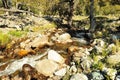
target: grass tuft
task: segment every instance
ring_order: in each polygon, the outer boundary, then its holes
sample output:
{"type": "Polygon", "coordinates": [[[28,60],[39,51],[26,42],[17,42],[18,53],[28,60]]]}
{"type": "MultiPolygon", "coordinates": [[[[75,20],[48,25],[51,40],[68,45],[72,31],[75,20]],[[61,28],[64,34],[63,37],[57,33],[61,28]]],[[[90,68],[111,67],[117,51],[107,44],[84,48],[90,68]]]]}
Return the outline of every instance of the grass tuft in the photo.
{"type": "Polygon", "coordinates": [[[3,34],[5,33],[0,32],[0,45],[2,45],[7,44],[10,40],[10,36],[7,34],[3,34]]]}
{"type": "Polygon", "coordinates": [[[53,23],[48,23],[50,24],[45,24],[41,26],[35,26],[31,29],[36,32],[41,31],[39,32],[43,31],[48,30],[52,28],[55,28],[57,26],[53,23]]]}
{"type": "Polygon", "coordinates": [[[20,31],[12,30],[7,33],[11,35],[11,36],[18,37],[22,37],[22,36],[27,34],[28,33],[24,31],[20,31]]]}

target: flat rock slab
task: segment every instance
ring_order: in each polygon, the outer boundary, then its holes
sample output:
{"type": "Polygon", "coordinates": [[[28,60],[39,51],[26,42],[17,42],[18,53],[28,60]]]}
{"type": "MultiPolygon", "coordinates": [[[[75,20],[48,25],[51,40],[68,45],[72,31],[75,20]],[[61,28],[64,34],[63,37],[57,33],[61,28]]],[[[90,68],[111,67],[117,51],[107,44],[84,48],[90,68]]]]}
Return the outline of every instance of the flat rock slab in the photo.
{"type": "Polygon", "coordinates": [[[42,60],[37,62],[35,67],[39,73],[40,73],[46,76],[52,76],[54,72],[58,69],[59,65],[53,61],[46,59],[42,60]]]}

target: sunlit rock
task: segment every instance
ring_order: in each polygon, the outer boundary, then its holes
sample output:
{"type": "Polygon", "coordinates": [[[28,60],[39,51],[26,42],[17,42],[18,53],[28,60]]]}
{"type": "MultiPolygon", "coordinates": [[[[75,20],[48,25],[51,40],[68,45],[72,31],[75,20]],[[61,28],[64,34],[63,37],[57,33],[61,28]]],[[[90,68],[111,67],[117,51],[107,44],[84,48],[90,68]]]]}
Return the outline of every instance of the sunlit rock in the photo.
{"type": "Polygon", "coordinates": [[[46,59],[39,61],[36,63],[35,67],[39,73],[40,73],[46,76],[52,76],[54,72],[58,69],[58,64],[53,61],[46,59]]]}
{"type": "Polygon", "coordinates": [[[15,28],[16,23],[13,21],[7,21],[7,23],[8,27],[13,28],[15,28]]]}
{"type": "Polygon", "coordinates": [[[59,70],[54,73],[55,75],[60,76],[64,76],[66,73],[66,68],[63,68],[59,70]]]}
{"type": "Polygon", "coordinates": [[[105,48],[104,45],[105,47],[105,42],[101,39],[95,39],[93,43],[94,46],[95,44],[94,50],[96,50],[97,55],[98,53],[102,53],[105,48]]]}
{"type": "Polygon", "coordinates": [[[71,74],[75,74],[77,71],[77,67],[74,65],[70,67],[70,70],[71,74]]]}
{"type": "Polygon", "coordinates": [[[101,39],[95,39],[93,43],[93,45],[95,45],[93,49],[95,52],[93,53],[98,53],[96,54],[102,53],[105,48],[105,42],[101,39]]]}
{"type": "Polygon", "coordinates": [[[58,41],[67,41],[71,38],[70,34],[66,33],[63,34],[58,37],[58,41]]]}
{"type": "Polygon", "coordinates": [[[116,45],[112,43],[112,44],[109,45],[107,49],[110,53],[111,51],[113,55],[114,54],[117,55],[115,54],[120,54],[120,50],[119,43],[116,45]]]}
{"type": "Polygon", "coordinates": [[[102,47],[106,44],[105,43],[102,39],[95,39],[93,43],[95,45],[102,47]]]}
{"type": "Polygon", "coordinates": [[[31,50],[31,46],[30,42],[33,40],[30,39],[28,39],[20,43],[20,48],[30,51],[31,50]]]}
{"type": "Polygon", "coordinates": [[[38,47],[42,47],[46,45],[47,43],[48,45],[48,37],[44,35],[40,35],[42,36],[37,37],[30,43],[31,45],[31,47],[36,47],[34,48],[38,47]]]}
{"type": "Polygon", "coordinates": [[[115,69],[110,68],[106,68],[102,71],[106,72],[106,73],[110,78],[111,80],[115,80],[116,74],[117,74],[117,70],[115,69]]]}
{"type": "Polygon", "coordinates": [[[81,65],[84,71],[84,72],[88,72],[92,69],[90,69],[92,64],[92,60],[88,59],[86,59],[82,61],[81,65]]]}
{"type": "Polygon", "coordinates": [[[72,38],[73,42],[80,46],[88,45],[90,43],[88,41],[83,38],[72,38]]]}
{"type": "Polygon", "coordinates": [[[20,27],[20,25],[14,25],[14,28],[18,30],[22,30],[20,27]]]}
{"type": "Polygon", "coordinates": [[[89,49],[85,48],[85,51],[84,52],[86,55],[90,55],[89,49]]]}
{"type": "Polygon", "coordinates": [[[119,63],[120,61],[120,55],[118,54],[114,55],[111,55],[107,57],[107,63],[108,63],[114,66],[115,65],[119,63]]]}
{"type": "Polygon", "coordinates": [[[65,62],[65,59],[59,54],[57,54],[59,53],[53,50],[49,50],[51,51],[48,51],[48,59],[51,60],[55,61],[56,62],[61,63],[61,64],[65,62]]]}
{"type": "Polygon", "coordinates": [[[75,61],[77,61],[81,59],[88,58],[86,57],[90,54],[87,48],[79,47],[81,48],[79,48],[74,52],[73,57],[75,61]]]}
{"type": "Polygon", "coordinates": [[[80,51],[78,51],[74,53],[74,57],[77,57],[82,58],[86,56],[87,55],[83,52],[79,50],[80,51]]]}
{"type": "Polygon", "coordinates": [[[82,73],[78,73],[76,74],[72,76],[71,76],[70,80],[88,80],[88,77],[84,74],[82,73]]]}
{"type": "Polygon", "coordinates": [[[20,47],[24,49],[26,45],[24,42],[21,42],[20,45],[20,47]]]}
{"type": "Polygon", "coordinates": [[[113,43],[108,46],[108,50],[110,51],[114,50],[112,49],[116,47],[117,46],[113,43]]]}
{"type": "Polygon", "coordinates": [[[69,52],[73,52],[79,50],[79,47],[77,46],[70,46],[68,49],[69,52]]]}
{"type": "Polygon", "coordinates": [[[43,80],[61,80],[63,76],[53,76],[51,77],[50,77],[46,79],[43,80]]]}
{"type": "Polygon", "coordinates": [[[33,50],[32,49],[30,44],[27,44],[24,49],[29,51],[33,50]]]}

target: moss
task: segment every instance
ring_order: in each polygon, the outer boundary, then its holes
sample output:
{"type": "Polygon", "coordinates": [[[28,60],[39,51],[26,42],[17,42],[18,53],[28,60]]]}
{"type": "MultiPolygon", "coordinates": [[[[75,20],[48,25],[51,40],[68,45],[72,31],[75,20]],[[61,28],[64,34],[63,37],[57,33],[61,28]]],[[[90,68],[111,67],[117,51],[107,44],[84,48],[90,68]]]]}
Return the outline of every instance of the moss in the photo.
{"type": "Polygon", "coordinates": [[[20,31],[12,30],[7,33],[11,35],[11,36],[18,37],[22,37],[22,36],[27,34],[28,33],[24,31],[20,31]]]}

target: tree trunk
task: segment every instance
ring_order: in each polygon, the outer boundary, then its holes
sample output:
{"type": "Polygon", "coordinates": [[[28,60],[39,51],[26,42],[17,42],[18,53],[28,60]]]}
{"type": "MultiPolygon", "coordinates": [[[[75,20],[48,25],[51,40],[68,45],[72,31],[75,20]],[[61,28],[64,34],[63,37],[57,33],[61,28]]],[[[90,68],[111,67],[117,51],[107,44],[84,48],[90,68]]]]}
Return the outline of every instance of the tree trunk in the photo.
{"type": "Polygon", "coordinates": [[[69,3],[69,9],[68,20],[68,24],[71,28],[72,26],[72,18],[74,9],[73,8],[74,4],[74,0],[70,0],[69,3]]]}
{"type": "Polygon", "coordinates": [[[89,31],[92,32],[94,32],[96,27],[94,15],[94,0],[90,0],[90,18],[89,16],[90,20],[90,27],[89,31]]]}
{"type": "Polygon", "coordinates": [[[11,0],[2,0],[3,6],[4,8],[9,9],[10,8],[12,3],[11,0]]]}

